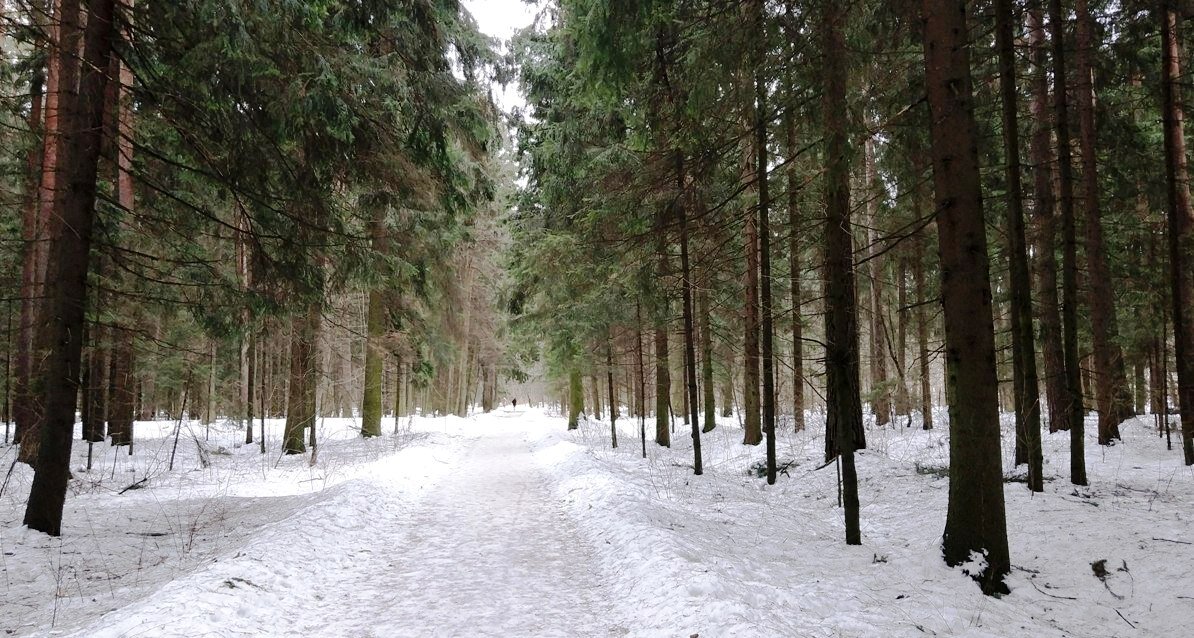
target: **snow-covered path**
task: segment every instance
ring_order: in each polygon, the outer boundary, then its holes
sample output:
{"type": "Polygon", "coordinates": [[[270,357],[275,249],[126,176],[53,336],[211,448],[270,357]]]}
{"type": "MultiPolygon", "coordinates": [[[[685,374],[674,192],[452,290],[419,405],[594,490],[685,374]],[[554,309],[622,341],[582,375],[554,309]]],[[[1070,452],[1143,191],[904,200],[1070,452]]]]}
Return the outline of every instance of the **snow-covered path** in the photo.
{"type": "MultiPolygon", "coordinates": [[[[426,499],[425,504],[393,537],[395,551],[387,584],[376,604],[390,631],[377,635],[407,635],[400,629],[409,628],[409,635],[562,636],[610,636],[625,633],[612,625],[600,567],[571,519],[545,483],[546,478],[532,461],[522,430],[501,429],[484,434],[475,441],[452,473],[426,499]]],[[[353,604],[352,609],[370,610],[369,604],[353,604]]]]}
{"type": "Polygon", "coordinates": [[[148,598],[113,613],[75,636],[155,636],[306,635],[372,637],[419,636],[618,636],[626,633],[611,618],[601,567],[531,456],[525,430],[517,418],[491,418],[483,425],[476,423],[459,450],[429,458],[406,459],[402,453],[377,460],[375,471],[331,489],[325,499],[264,531],[240,552],[169,584],[148,598]]]}

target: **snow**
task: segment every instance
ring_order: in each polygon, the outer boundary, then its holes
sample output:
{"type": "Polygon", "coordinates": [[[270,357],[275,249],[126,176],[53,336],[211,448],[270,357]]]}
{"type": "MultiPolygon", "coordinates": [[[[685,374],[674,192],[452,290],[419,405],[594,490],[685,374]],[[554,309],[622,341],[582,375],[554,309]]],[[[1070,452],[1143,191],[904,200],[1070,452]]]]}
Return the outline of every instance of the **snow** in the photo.
{"type": "MultiPolygon", "coordinates": [[[[780,458],[795,462],[773,487],[747,471],[764,449],[741,446],[742,431],[730,418],[702,438],[706,474],[693,477],[688,428],[678,421],[670,450],[648,443],[648,459],[640,457],[637,420],[619,419],[619,450],[609,450],[609,422],[586,421],[578,431],[566,432],[563,417],[548,411],[505,408],[484,416],[402,419],[398,433],[363,441],[353,419],[323,419],[317,456],[278,456],[281,421],[269,422],[266,456],[230,423],[212,427],[210,467],[199,462],[203,425],[184,424],[173,471],[168,470],[175,422],[138,423],[135,455],[97,444],[92,471],[86,471],[86,446],[77,444],[63,537],[51,539],[19,525],[32,473],[17,464],[0,499],[0,631],[17,636],[693,636],[1186,636],[1194,624],[1194,474],[1157,438],[1148,418],[1123,424],[1124,442],[1111,448],[1087,444],[1089,488],[1068,483],[1068,432],[1045,436],[1046,492],[1033,496],[1020,481],[1005,484],[1012,560],[1009,597],[984,597],[962,568],[948,569],[939,558],[947,491],[948,431],[907,427],[869,428],[869,450],[858,454],[863,546],[846,547],[833,465],[818,469],[824,443],[816,414],[805,432],[779,434],[780,458]]],[[[1023,477],[1010,463],[1011,423],[1006,422],[1006,476],[1023,477]]],[[[16,449],[0,449],[6,471],[16,449]]]]}

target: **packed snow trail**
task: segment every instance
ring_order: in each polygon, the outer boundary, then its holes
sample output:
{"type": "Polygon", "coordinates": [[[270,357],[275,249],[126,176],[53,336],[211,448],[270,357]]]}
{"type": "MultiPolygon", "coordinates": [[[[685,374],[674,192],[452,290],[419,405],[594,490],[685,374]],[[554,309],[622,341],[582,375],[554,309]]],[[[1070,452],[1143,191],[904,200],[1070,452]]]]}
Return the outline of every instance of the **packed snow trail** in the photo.
{"type": "Polygon", "coordinates": [[[387,469],[406,460],[401,455],[378,460],[378,474],[329,489],[329,498],[268,529],[239,553],[170,583],[144,601],[110,613],[77,636],[228,636],[233,635],[393,637],[402,636],[618,636],[627,633],[610,618],[600,565],[532,459],[519,418],[488,418],[472,423],[464,449],[448,462],[432,458],[434,486],[415,496],[406,493],[428,484],[410,476],[385,476],[387,469]]]}

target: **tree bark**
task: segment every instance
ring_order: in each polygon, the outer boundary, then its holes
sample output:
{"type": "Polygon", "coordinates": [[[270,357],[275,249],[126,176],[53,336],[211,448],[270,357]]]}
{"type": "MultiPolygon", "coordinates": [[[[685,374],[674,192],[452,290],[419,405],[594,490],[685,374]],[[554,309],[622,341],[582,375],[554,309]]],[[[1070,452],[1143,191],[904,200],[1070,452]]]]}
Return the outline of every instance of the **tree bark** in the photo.
{"type": "Polygon", "coordinates": [[[826,242],[826,329],[826,365],[827,387],[826,462],[840,456],[846,539],[848,545],[861,545],[857,475],[854,460],[854,450],[865,448],[860,391],[857,317],[850,214],[849,163],[847,135],[846,70],[844,60],[846,49],[844,33],[846,18],[844,6],[830,1],[822,6],[821,37],[825,54],[822,73],[825,158],[826,242]]]}
{"type": "Polygon", "coordinates": [[[36,469],[23,523],[33,529],[55,536],[60,534],[63,508],[69,475],[70,456],[82,345],[81,339],[87,295],[87,278],[95,209],[96,185],[103,124],[107,63],[114,39],[114,0],[91,0],[84,52],[86,67],[73,110],[79,128],[63,126],[65,145],[62,200],[53,210],[61,223],[73,231],[60,234],[53,243],[50,275],[55,283],[45,318],[46,347],[47,353],[43,391],[45,412],[36,469]]]}
{"type": "Polygon", "coordinates": [[[1015,20],[1012,0],[996,0],[996,34],[999,52],[1000,90],[1007,189],[1007,219],[1011,301],[1011,327],[1017,444],[1015,464],[1027,463],[1029,467],[1028,481],[1029,489],[1035,492],[1043,491],[1039,401],[1033,333],[1031,288],[1023,208],[1019,132],[1013,27],[1015,20]]]}
{"type": "Polygon", "coordinates": [[[1058,142],[1059,199],[1062,221],[1063,251],[1062,303],[1063,343],[1069,404],[1065,407],[1069,418],[1071,445],[1071,482],[1077,485],[1087,485],[1084,454],[1084,412],[1077,326],[1077,247],[1073,200],[1073,186],[1065,60],[1064,25],[1061,0],[1049,0],[1049,7],[1053,60],[1055,126],[1058,142]]]}
{"type": "Polygon", "coordinates": [[[1093,22],[1086,0],[1076,0],[1077,34],[1077,94],[1080,130],[1079,146],[1083,169],[1085,252],[1087,260],[1087,287],[1095,365],[1093,369],[1099,418],[1098,425],[1098,440],[1101,445],[1108,445],[1120,438],[1119,423],[1134,415],[1122,349],[1118,342],[1118,330],[1115,312],[1114,295],[1102,227],[1096,147],[1096,128],[1093,77],[1093,22]]]}
{"type": "Polygon", "coordinates": [[[1181,93],[1181,53],[1178,15],[1173,0],[1161,0],[1162,39],[1162,104],[1165,139],[1172,317],[1175,339],[1178,405],[1181,417],[1183,454],[1185,465],[1194,465],[1194,210],[1191,206],[1183,125],[1184,121],[1181,93]]]}
{"type": "Polygon", "coordinates": [[[950,403],[950,487],[943,547],[946,563],[956,566],[970,560],[975,551],[986,555],[987,569],[975,576],[986,594],[1007,593],[1003,578],[1010,570],[1004,504],[992,303],[977,146],[979,140],[973,109],[965,0],[924,0],[924,42],[926,77],[941,268],[942,303],[944,309],[948,382],[954,391],[950,403]]]}
{"type": "Polygon", "coordinates": [[[1033,216],[1036,223],[1034,238],[1037,279],[1037,299],[1047,408],[1050,432],[1069,430],[1070,422],[1068,377],[1066,373],[1060,309],[1058,303],[1057,268],[1055,253],[1056,234],[1054,218],[1055,200],[1053,190],[1054,157],[1051,149],[1052,123],[1048,109],[1049,95],[1046,58],[1047,43],[1040,0],[1031,0],[1027,17],[1028,39],[1033,70],[1030,107],[1033,123],[1030,152],[1033,169],[1033,216]]]}

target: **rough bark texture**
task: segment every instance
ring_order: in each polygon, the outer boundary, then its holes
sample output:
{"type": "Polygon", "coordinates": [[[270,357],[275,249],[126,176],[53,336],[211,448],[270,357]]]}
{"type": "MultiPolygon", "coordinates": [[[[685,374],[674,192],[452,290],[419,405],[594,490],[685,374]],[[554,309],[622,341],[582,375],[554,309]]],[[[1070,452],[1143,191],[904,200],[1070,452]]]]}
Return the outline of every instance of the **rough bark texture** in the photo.
{"type": "Polygon", "coordinates": [[[1053,169],[1054,160],[1051,148],[1052,122],[1048,108],[1049,94],[1046,59],[1047,43],[1040,0],[1032,0],[1027,15],[1028,39],[1033,70],[1030,109],[1033,125],[1030,147],[1030,160],[1033,167],[1033,216],[1035,223],[1034,244],[1036,280],[1036,301],[1041,340],[1046,402],[1050,432],[1069,429],[1069,391],[1065,369],[1060,308],[1058,304],[1057,269],[1055,254],[1056,233],[1054,219],[1053,169]]]}
{"type": "Polygon", "coordinates": [[[990,282],[977,146],[978,134],[974,118],[966,24],[966,3],[961,0],[924,0],[924,40],[927,94],[931,117],[932,154],[941,264],[942,303],[944,309],[948,382],[954,391],[950,403],[950,487],[943,551],[947,564],[958,565],[968,561],[975,551],[985,554],[988,568],[976,577],[987,594],[1007,591],[1001,580],[1010,570],[1003,492],[995,353],[990,282]]]}
{"type": "MultiPolygon", "coordinates": [[[[381,436],[382,399],[382,370],[386,356],[381,341],[385,331],[385,319],[384,296],[381,290],[374,288],[368,294],[364,381],[362,404],[362,437],[381,436]]],[[[387,234],[385,228],[385,220],[386,208],[379,206],[369,226],[373,251],[378,257],[375,262],[379,268],[385,265],[383,261],[388,250],[387,234]]]]}
{"type": "Polygon", "coordinates": [[[1169,245],[1172,309],[1176,349],[1178,402],[1182,425],[1183,452],[1186,465],[1194,465],[1194,211],[1191,207],[1183,126],[1184,120],[1181,96],[1181,55],[1177,13],[1172,0],[1163,0],[1161,4],[1163,43],[1163,118],[1165,134],[1166,168],[1168,192],[1169,245]]]}
{"type": "MultiPolygon", "coordinates": [[[[762,442],[762,432],[759,388],[760,384],[760,336],[758,258],[758,237],[757,216],[752,206],[745,206],[744,210],[745,220],[744,236],[746,259],[746,271],[744,281],[745,296],[744,309],[744,365],[743,378],[744,444],[757,445],[762,442]]],[[[744,181],[753,180],[753,159],[751,155],[752,144],[746,142],[743,149],[742,172],[744,181]]]]}
{"type": "Polygon", "coordinates": [[[1014,18],[1011,0],[996,0],[996,34],[999,52],[1000,86],[1004,147],[1007,181],[1007,221],[1011,300],[1011,325],[1017,445],[1015,462],[1029,464],[1028,484],[1031,491],[1043,491],[1041,471],[1043,460],[1040,436],[1039,394],[1036,367],[1032,315],[1031,288],[1023,207],[1013,30],[1014,18]]]}
{"type": "Polygon", "coordinates": [[[1077,248],[1073,201],[1073,188],[1066,75],[1063,11],[1060,0],[1049,0],[1050,31],[1053,56],[1054,101],[1055,126],[1058,143],[1059,200],[1062,222],[1063,250],[1062,301],[1063,343],[1068,405],[1063,407],[1068,415],[1071,439],[1071,481],[1077,485],[1087,485],[1084,454],[1084,409],[1077,327],[1077,248]]]}
{"type": "Polygon", "coordinates": [[[48,277],[55,281],[45,317],[46,349],[48,355],[42,389],[46,408],[37,465],[23,523],[33,529],[53,535],[60,534],[63,508],[69,474],[70,452],[78,385],[87,289],[87,280],[93,223],[98,165],[101,144],[107,63],[113,42],[113,0],[92,0],[89,4],[89,16],[84,51],[87,69],[81,81],[74,113],[80,126],[77,130],[64,128],[63,198],[55,203],[55,216],[73,232],[62,233],[53,243],[48,277]]]}
{"type": "Polygon", "coordinates": [[[1087,288],[1095,366],[1093,367],[1098,413],[1098,442],[1105,446],[1120,438],[1119,423],[1133,416],[1132,397],[1128,384],[1123,353],[1118,341],[1118,329],[1115,314],[1114,295],[1102,227],[1096,145],[1095,96],[1093,82],[1093,22],[1086,0],[1076,0],[1077,23],[1076,90],[1080,129],[1080,149],[1083,183],[1085,252],[1087,263],[1087,288]]]}
{"type": "Polygon", "coordinates": [[[847,111],[844,25],[846,18],[843,6],[832,2],[822,6],[821,36],[825,53],[823,73],[823,104],[825,153],[826,243],[826,351],[825,358],[827,384],[826,461],[840,455],[846,539],[847,544],[861,545],[857,483],[854,452],[865,447],[860,391],[857,317],[852,252],[852,234],[850,217],[849,166],[846,115],[847,111]]]}
{"type": "Polygon", "coordinates": [[[292,316],[289,386],[283,444],[283,453],[288,454],[297,454],[305,452],[304,434],[308,427],[313,431],[316,419],[316,391],[318,380],[318,362],[319,354],[318,341],[321,319],[319,304],[313,304],[305,313],[292,316]]]}

